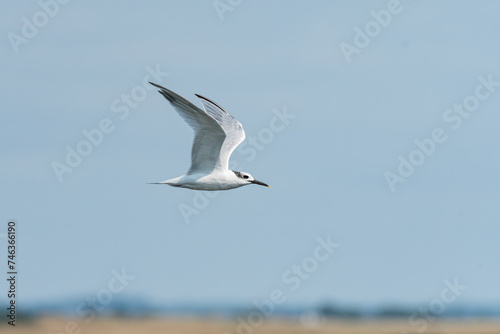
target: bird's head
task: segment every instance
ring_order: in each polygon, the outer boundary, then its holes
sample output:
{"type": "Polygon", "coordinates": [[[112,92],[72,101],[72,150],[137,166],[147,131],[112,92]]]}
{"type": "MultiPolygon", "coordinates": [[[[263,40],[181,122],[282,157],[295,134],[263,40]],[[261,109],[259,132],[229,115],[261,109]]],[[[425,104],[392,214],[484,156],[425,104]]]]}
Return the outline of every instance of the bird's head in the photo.
{"type": "Polygon", "coordinates": [[[256,184],[268,187],[270,187],[270,186],[260,181],[254,179],[250,174],[245,172],[233,171],[236,176],[238,179],[238,181],[242,183],[242,185],[256,184]]]}

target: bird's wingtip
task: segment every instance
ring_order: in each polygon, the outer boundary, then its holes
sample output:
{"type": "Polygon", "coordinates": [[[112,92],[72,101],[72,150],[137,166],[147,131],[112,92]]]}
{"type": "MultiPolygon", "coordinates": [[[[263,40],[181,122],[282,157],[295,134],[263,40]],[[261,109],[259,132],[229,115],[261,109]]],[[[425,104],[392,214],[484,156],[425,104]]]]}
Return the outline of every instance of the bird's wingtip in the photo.
{"type": "Polygon", "coordinates": [[[226,110],[219,105],[213,101],[205,97],[198,94],[193,94],[197,97],[203,100],[207,101],[212,104],[214,105],[227,114],[229,114],[226,110]]]}
{"type": "Polygon", "coordinates": [[[166,89],[164,87],[155,83],[151,82],[149,82],[150,84],[156,87],[162,89],[166,89]]]}

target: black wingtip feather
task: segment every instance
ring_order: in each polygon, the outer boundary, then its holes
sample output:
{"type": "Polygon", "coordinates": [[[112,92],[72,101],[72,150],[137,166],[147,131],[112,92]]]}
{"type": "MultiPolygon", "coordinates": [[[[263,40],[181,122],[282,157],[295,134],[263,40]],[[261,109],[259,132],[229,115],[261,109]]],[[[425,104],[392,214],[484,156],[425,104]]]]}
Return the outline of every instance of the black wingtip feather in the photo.
{"type": "Polygon", "coordinates": [[[166,88],[160,85],[153,83],[154,82],[149,82],[150,84],[156,87],[161,89],[166,90],[166,88]]]}
{"type": "Polygon", "coordinates": [[[213,104],[223,111],[227,114],[229,114],[226,110],[219,105],[213,101],[209,99],[198,94],[195,94],[196,97],[197,95],[197,97],[205,100],[213,104]]]}
{"type": "Polygon", "coordinates": [[[165,91],[159,90],[159,93],[163,95],[167,100],[171,102],[175,100],[172,96],[171,96],[165,91]]]}
{"type": "Polygon", "coordinates": [[[158,92],[166,98],[169,102],[173,102],[175,100],[169,93],[168,95],[169,90],[162,86],[154,83],[152,82],[148,82],[152,85],[160,89],[158,92]]]}

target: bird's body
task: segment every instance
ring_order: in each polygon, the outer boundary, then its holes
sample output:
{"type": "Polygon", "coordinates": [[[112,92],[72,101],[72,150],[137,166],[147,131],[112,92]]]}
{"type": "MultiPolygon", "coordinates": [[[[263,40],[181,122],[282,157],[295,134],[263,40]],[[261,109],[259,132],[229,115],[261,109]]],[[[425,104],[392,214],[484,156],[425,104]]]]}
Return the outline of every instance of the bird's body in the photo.
{"type": "Polygon", "coordinates": [[[238,177],[234,173],[233,171],[213,171],[212,173],[208,174],[201,173],[189,174],[161,182],[175,187],[181,187],[196,190],[229,190],[243,186],[245,183],[240,182],[238,177]]]}
{"type": "Polygon", "coordinates": [[[239,144],[246,138],[242,125],[233,117],[217,104],[206,98],[196,94],[201,100],[204,110],[202,110],[175,93],[159,85],[150,83],[161,90],[159,91],[172,105],[178,113],[193,129],[195,133],[191,155],[191,165],[187,174],[158,183],[195,190],[228,190],[251,184],[268,185],[256,180],[248,173],[229,170],[228,166],[230,155],[239,144]]]}

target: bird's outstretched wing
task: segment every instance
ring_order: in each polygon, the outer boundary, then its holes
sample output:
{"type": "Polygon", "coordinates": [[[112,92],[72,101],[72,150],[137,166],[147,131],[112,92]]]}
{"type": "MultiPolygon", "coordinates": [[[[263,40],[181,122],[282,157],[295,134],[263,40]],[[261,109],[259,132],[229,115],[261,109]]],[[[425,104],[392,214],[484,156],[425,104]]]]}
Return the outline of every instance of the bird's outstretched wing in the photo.
{"type": "Polygon", "coordinates": [[[245,133],[240,122],[237,120],[216,103],[200,95],[194,94],[200,99],[207,114],[214,118],[224,131],[226,136],[220,152],[219,166],[227,171],[228,167],[229,159],[232,153],[239,144],[245,140],[245,133]]]}
{"type": "MultiPolygon", "coordinates": [[[[193,174],[199,172],[209,173],[215,169],[220,168],[228,169],[228,163],[229,157],[236,146],[244,140],[245,136],[241,124],[221,108],[209,100],[205,100],[221,109],[219,111],[211,109],[209,112],[204,102],[205,112],[177,94],[159,85],[149,82],[160,90],[159,91],[172,105],[177,112],[194,130],[194,137],[191,155],[191,165],[188,174],[193,174]],[[236,128],[229,125],[235,122],[238,124],[241,129],[240,140],[235,140],[235,130],[228,131],[232,128],[236,128]],[[223,113],[230,116],[231,121],[223,113]],[[234,143],[229,144],[228,139],[234,143]]],[[[205,101],[203,97],[201,102],[205,101]]]]}

